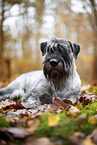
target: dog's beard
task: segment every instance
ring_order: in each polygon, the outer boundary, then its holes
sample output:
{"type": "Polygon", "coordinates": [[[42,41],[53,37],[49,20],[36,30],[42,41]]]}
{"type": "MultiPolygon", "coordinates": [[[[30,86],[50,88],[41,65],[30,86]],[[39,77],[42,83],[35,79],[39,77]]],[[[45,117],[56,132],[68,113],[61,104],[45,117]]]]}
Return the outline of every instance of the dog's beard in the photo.
{"type": "Polygon", "coordinates": [[[44,74],[45,76],[53,87],[54,87],[56,91],[61,90],[62,90],[66,79],[68,77],[68,73],[64,71],[63,67],[59,67],[55,68],[49,67],[49,65],[46,65],[43,70],[44,70],[44,74]]]}
{"type": "Polygon", "coordinates": [[[64,78],[63,80],[64,76],[64,73],[57,70],[51,70],[48,75],[48,79],[49,79],[52,85],[53,87],[54,85],[55,90],[59,90],[62,89],[64,78]]]}

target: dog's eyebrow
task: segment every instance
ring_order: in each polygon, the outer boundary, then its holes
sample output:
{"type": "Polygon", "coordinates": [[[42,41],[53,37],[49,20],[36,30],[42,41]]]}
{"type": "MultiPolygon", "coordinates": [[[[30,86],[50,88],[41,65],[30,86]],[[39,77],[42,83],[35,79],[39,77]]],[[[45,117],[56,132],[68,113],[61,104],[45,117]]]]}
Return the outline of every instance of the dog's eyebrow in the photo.
{"type": "Polygon", "coordinates": [[[58,44],[54,42],[51,46],[51,49],[54,53],[56,51],[57,47],[58,44]]]}
{"type": "Polygon", "coordinates": [[[55,52],[57,48],[58,43],[53,42],[55,43],[49,44],[47,45],[46,50],[48,52],[53,52],[51,51],[55,52]]]}
{"type": "Polygon", "coordinates": [[[58,43],[58,46],[62,47],[63,49],[66,48],[67,48],[68,44],[66,43],[58,43]]]}

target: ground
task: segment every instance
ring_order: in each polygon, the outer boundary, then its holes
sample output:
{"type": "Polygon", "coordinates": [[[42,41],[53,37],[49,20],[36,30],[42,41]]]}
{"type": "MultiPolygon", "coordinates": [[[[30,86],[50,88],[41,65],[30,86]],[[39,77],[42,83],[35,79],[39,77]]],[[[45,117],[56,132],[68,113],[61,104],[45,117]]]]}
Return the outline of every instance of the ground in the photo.
{"type": "MultiPolygon", "coordinates": [[[[42,105],[35,109],[29,109],[24,106],[20,102],[18,99],[18,103],[8,99],[0,103],[0,145],[33,145],[31,144],[40,145],[96,145],[97,143],[97,84],[96,80],[94,84],[93,81],[88,87],[84,87],[81,92],[81,94],[79,97],[78,102],[75,103],[77,104],[72,104],[72,102],[66,99],[61,101],[59,99],[55,98],[48,104],[42,105]]],[[[2,82],[3,85],[7,85],[5,84],[2,82]]]]}

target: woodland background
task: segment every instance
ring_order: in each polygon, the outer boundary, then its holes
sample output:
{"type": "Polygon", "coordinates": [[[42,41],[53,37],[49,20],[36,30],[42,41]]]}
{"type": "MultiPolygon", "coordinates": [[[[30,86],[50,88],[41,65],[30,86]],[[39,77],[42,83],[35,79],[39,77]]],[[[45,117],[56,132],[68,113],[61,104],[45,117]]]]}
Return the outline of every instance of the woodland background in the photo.
{"type": "Polygon", "coordinates": [[[42,69],[42,61],[43,61],[39,47],[39,43],[47,40],[53,37],[64,38],[72,41],[81,45],[81,51],[76,62],[79,74],[84,82],[88,82],[92,80],[97,80],[97,0],[1,0],[0,3],[0,80],[7,80],[16,74],[20,74],[26,72],[39,69],[42,69]]]}

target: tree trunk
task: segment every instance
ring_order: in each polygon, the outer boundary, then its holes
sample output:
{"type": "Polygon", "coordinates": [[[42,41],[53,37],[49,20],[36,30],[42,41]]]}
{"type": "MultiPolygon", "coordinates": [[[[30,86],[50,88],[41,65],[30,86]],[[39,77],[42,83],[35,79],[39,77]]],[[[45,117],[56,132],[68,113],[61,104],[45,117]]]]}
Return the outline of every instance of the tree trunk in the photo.
{"type": "Polygon", "coordinates": [[[5,67],[4,71],[5,69],[5,77],[6,79],[10,79],[11,75],[11,69],[10,65],[11,67],[11,62],[10,58],[5,58],[5,62],[4,60],[5,64],[4,62],[5,67]]]}
{"type": "Polygon", "coordinates": [[[92,11],[94,18],[94,27],[93,25],[94,36],[95,40],[94,41],[94,63],[93,68],[94,66],[93,70],[94,69],[93,79],[97,80],[95,79],[97,79],[97,10],[96,9],[97,5],[96,0],[90,0],[92,9],[92,11]]]}
{"type": "Polygon", "coordinates": [[[95,42],[94,47],[94,58],[93,71],[94,69],[93,74],[93,80],[97,80],[97,42],[95,42]]]}
{"type": "Polygon", "coordinates": [[[2,0],[1,3],[1,11],[2,9],[1,16],[0,29],[0,77],[4,76],[3,75],[3,58],[2,53],[3,55],[3,41],[4,43],[3,38],[3,28],[4,14],[4,0],[2,0]]]}

